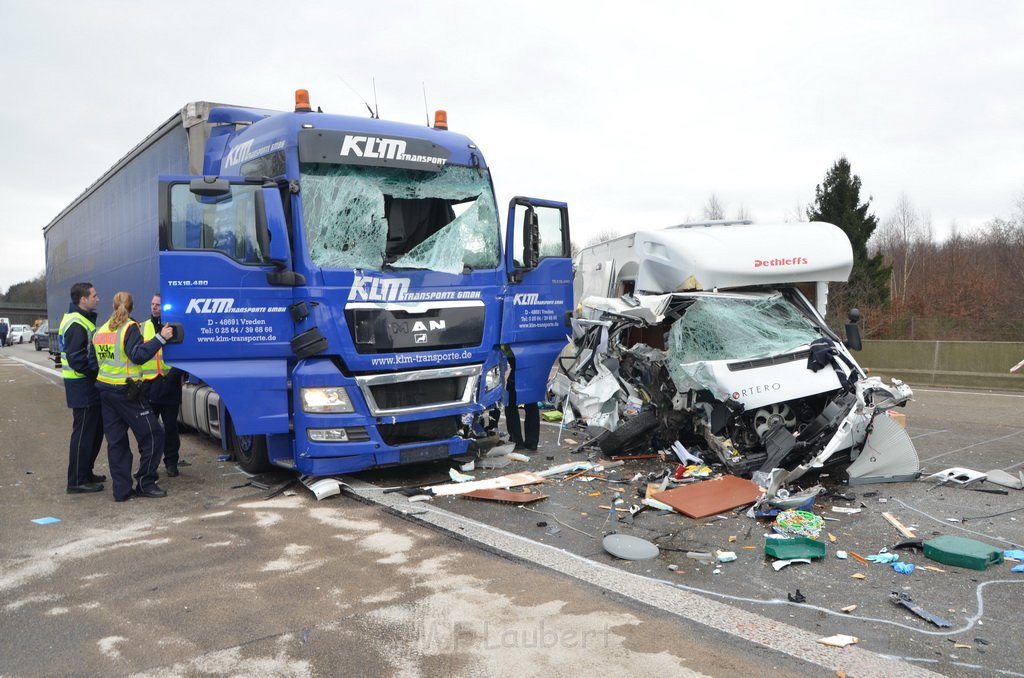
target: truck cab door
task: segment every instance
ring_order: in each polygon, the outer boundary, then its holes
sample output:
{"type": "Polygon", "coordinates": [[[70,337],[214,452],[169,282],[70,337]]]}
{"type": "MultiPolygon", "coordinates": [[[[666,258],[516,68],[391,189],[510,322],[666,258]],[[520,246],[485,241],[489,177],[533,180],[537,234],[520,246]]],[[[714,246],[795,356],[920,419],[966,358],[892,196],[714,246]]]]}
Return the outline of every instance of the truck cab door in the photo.
{"type": "Polygon", "coordinates": [[[504,301],[501,341],[512,352],[515,368],[516,399],[520,403],[543,400],[550,369],[557,356],[566,347],[573,296],[573,276],[568,211],[566,203],[515,196],[510,202],[506,238],[505,262],[508,275],[508,283],[504,301]]]}
{"type": "Polygon", "coordinates": [[[291,272],[291,255],[281,193],[275,182],[255,182],[240,178],[160,177],[160,287],[163,321],[175,326],[175,336],[163,349],[167,363],[198,377],[215,389],[230,411],[237,434],[289,432],[288,361],[294,357],[290,343],[295,329],[289,313],[295,286],[302,278],[291,272]]]}

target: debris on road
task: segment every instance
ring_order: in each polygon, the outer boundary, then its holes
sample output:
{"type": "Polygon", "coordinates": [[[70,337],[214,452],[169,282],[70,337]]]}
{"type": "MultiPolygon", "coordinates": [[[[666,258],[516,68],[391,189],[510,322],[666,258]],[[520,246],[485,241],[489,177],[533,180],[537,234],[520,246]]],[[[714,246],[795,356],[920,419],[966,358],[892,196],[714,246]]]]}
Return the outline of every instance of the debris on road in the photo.
{"type": "Polygon", "coordinates": [[[721,477],[702,481],[655,494],[653,498],[692,518],[702,518],[753,503],[761,496],[761,489],[750,481],[729,474],[721,477]]]}
{"type": "Polygon", "coordinates": [[[846,647],[852,644],[857,644],[860,640],[856,637],[842,634],[838,634],[832,636],[818,639],[817,642],[827,646],[840,647],[846,647]]]}
{"type": "Polygon", "coordinates": [[[808,537],[803,536],[785,537],[777,535],[766,535],[764,549],[766,555],[775,558],[786,560],[802,558],[811,559],[820,559],[826,557],[826,547],[824,543],[808,537]]]}
{"type": "Polygon", "coordinates": [[[629,535],[613,533],[606,536],[602,542],[604,549],[613,556],[627,560],[645,560],[657,557],[660,552],[659,547],[648,541],[629,535]]]}
{"type": "Polygon", "coordinates": [[[466,498],[472,499],[485,500],[517,505],[531,503],[548,498],[548,495],[537,493],[533,493],[525,490],[520,492],[502,489],[479,489],[460,495],[466,498]]]}
{"type": "Polygon", "coordinates": [[[891,598],[894,603],[909,610],[923,619],[932,623],[941,628],[951,627],[951,625],[949,621],[925,610],[913,602],[913,599],[907,594],[901,591],[895,591],[891,593],[891,598]]]}
{"type": "Polygon", "coordinates": [[[1004,558],[1002,550],[979,541],[972,539],[950,535],[942,535],[923,543],[924,555],[928,558],[944,564],[976,570],[984,570],[990,565],[1002,563],[1004,558]]]}

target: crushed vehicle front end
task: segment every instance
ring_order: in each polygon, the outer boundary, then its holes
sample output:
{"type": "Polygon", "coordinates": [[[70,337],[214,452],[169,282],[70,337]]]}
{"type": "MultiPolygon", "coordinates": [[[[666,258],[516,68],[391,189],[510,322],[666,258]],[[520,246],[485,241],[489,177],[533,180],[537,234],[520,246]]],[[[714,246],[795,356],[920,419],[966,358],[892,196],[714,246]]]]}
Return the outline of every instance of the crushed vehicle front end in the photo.
{"type": "MultiPolygon", "coordinates": [[[[605,431],[597,438],[602,451],[621,453],[641,447],[668,448],[677,440],[701,455],[705,463],[720,463],[729,474],[748,476],[783,468],[784,482],[795,480],[810,470],[843,466],[851,483],[913,478],[919,476],[918,461],[909,437],[885,412],[912,399],[910,387],[895,379],[890,384],[861,370],[842,339],[827,326],[821,311],[802,291],[819,271],[775,271],[739,270],[740,248],[680,264],[689,242],[700,237],[700,252],[750,239],[787,240],[769,228],[714,226],[696,231],[638,232],[624,247],[614,242],[579,265],[587,275],[595,271],[606,275],[595,288],[627,293],[614,297],[591,294],[580,298],[574,323],[573,358],[562,361],[551,391],[568,401],[567,418],[578,417],[605,431]],[[660,284],[644,271],[659,252],[665,255],[659,265],[660,284]],[[656,294],[657,284],[685,290],[656,294]],[[653,252],[653,256],[629,262],[640,251],[653,252]],[[791,285],[780,281],[786,276],[805,276],[791,285]],[[721,283],[700,285],[700,279],[721,283]]],[[[777,226],[779,231],[796,229],[845,242],[845,235],[829,224],[777,226]]],[[[850,271],[840,259],[826,279],[844,279],[850,271]]],[[[836,251],[835,243],[822,242],[818,250],[836,251]]],[[[816,287],[820,299],[827,296],[827,283],[816,287]]],[[[811,254],[786,261],[811,261],[811,254]]]]}
{"type": "Polygon", "coordinates": [[[732,474],[749,476],[754,472],[786,467],[791,481],[813,468],[851,460],[861,451],[874,419],[892,407],[905,404],[913,394],[903,382],[884,383],[880,378],[867,376],[798,290],[791,288],[781,290],[717,293],[694,292],[623,299],[587,298],[582,304],[590,318],[577,323],[576,361],[556,380],[575,414],[610,431],[598,442],[606,453],[645,445],[666,448],[675,440],[708,452],[732,474]]]}

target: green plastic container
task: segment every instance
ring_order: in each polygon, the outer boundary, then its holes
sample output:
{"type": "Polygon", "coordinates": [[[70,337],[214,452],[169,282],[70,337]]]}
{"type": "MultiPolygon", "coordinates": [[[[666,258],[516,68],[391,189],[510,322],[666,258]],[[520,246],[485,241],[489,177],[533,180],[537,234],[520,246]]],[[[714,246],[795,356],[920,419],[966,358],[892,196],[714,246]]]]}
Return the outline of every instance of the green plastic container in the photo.
{"type": "Polygon", "coordinates": [[[826,547],[824,543],[807,537],[796,536],[788,538],[766,538],[764,548],[766,555],[779,559],[786,560],[800,558],[816,559],[826,557],[826,547]]]}
{"type": "Polygon", "coordinates": [[[1004,559],[1002,550],[979,541],[967,538],[948,535],[943,535],[923,543],[924,556],[944,564],[976,570],[984,570],[990,565],[1002,563],[1004,559]]]}

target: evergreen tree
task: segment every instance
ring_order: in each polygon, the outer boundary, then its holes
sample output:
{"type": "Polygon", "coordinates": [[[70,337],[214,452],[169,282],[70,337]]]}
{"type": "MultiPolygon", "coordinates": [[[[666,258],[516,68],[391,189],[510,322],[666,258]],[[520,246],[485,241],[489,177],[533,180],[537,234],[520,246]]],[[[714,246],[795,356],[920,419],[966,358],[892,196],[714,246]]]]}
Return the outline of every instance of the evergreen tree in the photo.
{"type": "Polygon", "coordinates": [[[867,244],[878,223],[877,218],[869,212],[870,198],[861,204],[860,198],[861,180],[857,175],[852,174],[850,162],[842,156],[827,173],[823,183],[816,186],[814,204],[807,209],[808,220],[833,223],[842,229],[848,236],[851,242],[854,261],[849,283],[830,285],[829,315],[833,326],[845,321],[846,312],[853,307],[871,307],[878,308],[886,306],[890,297],[889,284],[891,267],[885,266],[882,253],[869,256],[867,244]]]}

